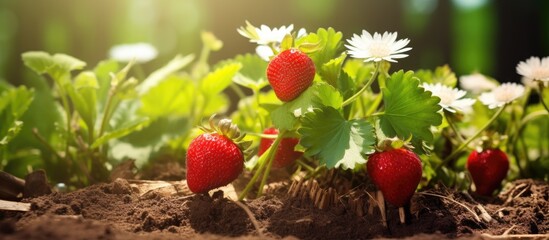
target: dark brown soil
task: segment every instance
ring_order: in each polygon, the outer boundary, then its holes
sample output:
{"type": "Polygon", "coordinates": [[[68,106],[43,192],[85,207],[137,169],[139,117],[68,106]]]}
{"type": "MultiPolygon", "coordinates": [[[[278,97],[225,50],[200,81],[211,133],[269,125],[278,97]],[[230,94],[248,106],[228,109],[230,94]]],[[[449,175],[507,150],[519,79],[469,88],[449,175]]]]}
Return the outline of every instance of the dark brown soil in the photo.
{"type": "Polygon", "coordinates": [[[251,211],[263,235],[259,234],[251,219],[241,207],[218,192],[212,195],[192,195],[176,194],[169,196],[162,194],[138,194],[126,180],[119,179],[113,183],[96,185],[70,193],[53,193],[49,195],[25,200],[31,203],[31,211],[25,213],[0,211],[0,239],[152,239],[263,239],[267,238],[306,239],[357,239],[410,237],[415,239],[452,238],[482,238],[488,235],[520,234],[542,239],[549,237],[549,226],[549,183],[531,180],[521,180],[510,183],[498,197],[486,199],[446,189],[434,189],[417,193],[412,200],[408,224],[399,224],[397,208],[388,207],[388,228],[382,225],[379,211],[376,207],[372,213],[359,217],[343,204],[322,211],[306,201],[301,201],[288,195],[288,184],[283,184],[264,196],[244,203],[251,211]],[[489,222],[476,220],[474,215],[456,201],[474,210],[473,206],[481,204],[493,219],[489,222]]]}

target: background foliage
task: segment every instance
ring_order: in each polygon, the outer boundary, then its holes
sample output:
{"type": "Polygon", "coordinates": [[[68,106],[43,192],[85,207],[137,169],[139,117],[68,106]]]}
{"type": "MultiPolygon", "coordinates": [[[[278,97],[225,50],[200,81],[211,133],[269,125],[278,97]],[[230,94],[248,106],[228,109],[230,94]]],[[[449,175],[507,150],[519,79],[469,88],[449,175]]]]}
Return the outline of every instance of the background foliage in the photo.
{"type": "MultiPolygon", "coordinates": [[[[54,100],[64,94],[75,103],[75,113],[81,116],[82,121],[76,123],[90,133],[84,134],[91,149],[109,148],[113,159],[133,158],[142,166],[144,159],[157,158],[166,146],[183,156],[180,147],[193,133],[190,128],[213,113],[241,109],[259,109],[257,113],[240,111],[242,122],[237,122],[245,131],[256,132],[261,131],[248,120],[259,116],[263,126],[269,125],[267,110],[274,96],[266,93],[257,95],[263,105],[260,109],[254,99],[233,102],[239,95],[231,84],[231,79],[251,92],[258,92],[267,82],[262,77],[265,64],[252,55],[235,55],[254,52],[253,45],[237,34],[236,28],[244,24],[245,20],[274,27],[291,24],[297,29],[303,27],[310,31],[326,27],[303,41],[322,39],[346,39],[363,29],[371,31],[398,31],[400,38],[410,38],[413,57],[400,60],[398,66],[403,69],[433,69],[447,62],[458,76],[478,71],[502,82],[516,82],[521,80],[515,70],[516,63],[530,56],[549,56],[549,14],[549,2],[540,0],[514,1],[475,0],[345,1],[328,0],[268,1],[239,0],[231,1],[200,0],[70,1],[1,0],[0,5],[0,106],[1,114],[0,136],[9,136],[0,143],[3,169],[20,176],[35,168],[59,165],[64,156],[39,155],[50,151],[36,135],[36,131],[57,149],[64,149],[67,144],[77,148],[66,152],[78,153],[78,139],[66,140],[70,133],[60,132],[71,120],[54,100]],[[106,101],[113,78],[108,73],[123,71],[124,65],[106,59],[112,45],[147,41],[159,49],[159,58],[133,68],[131,74],[143,81],[135,91],[127,91],[120,95],[111,119],[109,132],[96,128],[104,116],[106,101]],[[208,60],[212,67],[207,71],[200,70],[201,59],[197,59],[203,46],[200,37],[203,30],[211,31],[225,44],[220,51],[212,52],[208,60]],[[41,63],[34,63],[27,69],[21,59],[22,53],[38,50],[53,56],[38,59],[54,59],[60,69],[41,69],[41,63]],[[73,69],[85,69],[83,73],[70,75],[73,69]],[[75,83],[75,88],[65,88],[67,80],[75,83]],[[327,27],[332,27],[344,35],[339,35],[327,27]],[[184,74],[171,74],[184,68],[184,74]],[[51,75],[41,77],[33,71],[51,75]],[[161,79],[165,79],[159,84],[149,84],[161,79]],[[98,101],[98,106],[87,103],[98,101]]],[[[310,96],[330,94],[335,102],[321,104],[336,107],[354,91],[332,93],[331,85],[339,90],[348,87],[350,79],[365,79],[369,68],[349,60],[344,67],[347,77],[336,78],[329,74],[341,66],[344,56],[319,68],[319,73],[330,85],[321,85],[310,89],[310,96]]],[[[342,129],[355,129],[357,136],[368,136],[371,125],[341,119],[331,108],[321,113],[342,129]]],[[[316,63],[335,58],[334,52],[321,52],[312,56],[316,63]]],[[[274,125],[291,127],[295,124],[283,116],[277,118],[273,114],[274,125]]],[[[382,127],[390,129],[391,111],[398,111],[389,107],[381,122],[382,127]]],[[[526,127],[525,132],[543,131],[547,126],[543,124],[526,127]]],[[[70,176],[53,173],[54,181],[70,181],[70,176]]],[[[422,140],[430,140],[431,135],[412,140],[420,147],[422,140]]],[[[408,135],[401,129],[392,129],[395,135],[408,135]]],[[[388,92],[386,102],[399,101],[388,92]]],[[[346,141],[358,150],[364,148],[360,144],[346,141]]],[[[304,101],[317,101],[312,97],[303,97],[304,101]]],[[[295,106],[283,106],[299,109],[299,100],[295,106]]],[[[444,69],[440,68],[437,74],[444,75],[444,69]]],[[[353,135],[339,137],[350,140],[353,135]]],[[[340,154],[354,154],[351,150],[340,154]]]]}

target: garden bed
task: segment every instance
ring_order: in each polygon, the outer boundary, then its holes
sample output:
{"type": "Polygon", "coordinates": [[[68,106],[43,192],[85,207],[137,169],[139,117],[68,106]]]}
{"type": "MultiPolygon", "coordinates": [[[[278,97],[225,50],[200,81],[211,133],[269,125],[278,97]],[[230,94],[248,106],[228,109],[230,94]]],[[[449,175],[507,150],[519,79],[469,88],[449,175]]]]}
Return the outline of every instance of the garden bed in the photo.
{"type": "MultiPolygon", "coordinates": [[[[432,238],[488,238],[509,235],[522,235],[530,238],[547,239],[549,230],[549,185],[545,182],[530,180],[520,180],[508,183],[500,194],[493,198],[482,198],[443,188],[420,191],[413,196],[408,224],[399,224],[397,209],[388,206],[388,227],[383,227],[378,208],[374,208],[372,213],[368,213],[368,204],[363,205],[364,214],[360,217],[343,202],[324,210],[319,209],[308,201],[293,197],[288,192],[289,182],[283,182],[262,197],[238,204],[218,192],[211,195],[188,194],[184,182],[147,182],[159,184],[155,190],[148,189],[146,194],[137,188],[146,182],[119,179],[109,184],[99,184],[69,193],[56,193],[23,201],[31,203],[31,210],[27,212],[0,212],[0,235],[2,239],[191,239],[223,239],[227,238],[250,239],[278,238],[293,239],[362,239],[391,237],[432,238]],[[483,219],[479,208],[473,206],[482,206],[493,219],[489,222],[483,219]],[[478,220],[465,206],[478,213],[478,220]],[[244,208],[251,210],[253,221],[247,213],[244,208]]],[[[367,203],[368,194],[362,194],[367,203]]]]}

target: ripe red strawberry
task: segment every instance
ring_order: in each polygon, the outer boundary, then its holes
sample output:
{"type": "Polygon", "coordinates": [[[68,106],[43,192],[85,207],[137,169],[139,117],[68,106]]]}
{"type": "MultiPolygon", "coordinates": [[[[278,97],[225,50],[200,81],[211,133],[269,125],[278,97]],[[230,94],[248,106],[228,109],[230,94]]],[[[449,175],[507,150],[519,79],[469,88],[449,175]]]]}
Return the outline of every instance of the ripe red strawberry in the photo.
{"type": "Polygon", "coordinates": [[[202,128],[205,132],[192,140],[188,148],[186,160],[187,168],[187,183],[190,190],[195,193],[203,193],[218,187],[224,186],[230,183],[238,177],[242,171],[245,158],[249,151],[247,149],[251,142],[241,142],[244,135],[240,135],[238,128],[228,120],[224,119],[219,122],[219,126],[215,127],[210,119],[210,124],[211,128],[202,128]]]}
{"type": "Polygon", "coordinates": [[[315,67],[313,61],[304,53],[297,49],[294,48],[283,51],[272,59],[268,65],[267,70],[267,77],[276,95],[281,101],[287,102],[296,98],[311,85],[315,75],[315,67]]]}
{"type": "MultiPolygon", "coordinates": [[[[295,151],[294,148],[298,144],[299,140],[298,138],[283,138],[280,142],[277,149],[275,153],[274,161],[272,166],[276,168],[280,168],[288,166],[292,163],[297,159],[302,156],[303,152],[295,151]]],[[[260,157],[273,143],[275,139],[262,138],[260,142],[258,154],[260,157]]],[[[264,130],[263,133],[266,134],[277,134],[279,133],[277,129],[273,127],[264,130]]]]}
{"type": "Polygon", "coordinates": [[[369,157],[367,164],[367,170],[370,177],[374,183],[383,194],[384,197],[388,202],[397,207],[401,207],[408,203],[413,195],[420,181],[422,174],[421,162],[417,155],[411,151],[403,148],[399,148],[381,152],[376,152],[369,157]]]}
{"type": "Polygon", "coordinates": [[[501,185],[501,181],[506,177],[509,167],[509,162],[506,154],[498,148],[494,149],[486,149],[481,152],[474,151],[469,155],[466,166],[469,171],[470,172],[476,187],[476,192],[482,195],[489,196],[501,185]]]}

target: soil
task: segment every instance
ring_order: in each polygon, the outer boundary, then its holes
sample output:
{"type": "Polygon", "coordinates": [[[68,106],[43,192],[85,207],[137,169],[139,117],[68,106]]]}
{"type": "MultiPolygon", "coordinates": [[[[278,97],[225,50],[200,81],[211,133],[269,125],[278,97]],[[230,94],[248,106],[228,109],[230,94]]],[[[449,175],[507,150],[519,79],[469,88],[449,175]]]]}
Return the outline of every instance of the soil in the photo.
{"type": "MultiPolygon", "coordinates": [[[[330,206],[321,209],[306,197],[289,195],[290,182],[278,183],[262,197],[238,203],[223,196],[223,192],[219,191],[209,194],[190,194],[184,189],[173,187],[171,192],[150,190],[145,194],[137,188],[135,182],[118,179],[111,183],[95,185],[69,193],[56,192],[40,197],[23,199],[31,204],[31,210],[27,212],[0,211],[0,239],[14,240],[25,239],[231,239],[358,239],[385,238],[437,239],[452,238],[481,239],[500,237],[526,237],[538,239],[549,239],[549,183],[527,179],[508,183],[500,194],[494,197],[486,198],[444,188],[424,190],[416,193],[407,209],[407,223],[400,224],[398,210],[388,204],[387,227],[382,224],[379,208],[373,206],[369,192],[360,190],[357,198],[341,197],[330,206]],[[481,208],[485,210],[492,220],[483,220],[481,208]],[[351,203],[362,198],[358,208],[351,203]],[[467,208],[477,215],[478,219],[467,208]],[[246,211],[252,212],[250,217],[246,211]]],[[[180,181],[178,187],[185,183],[180,181]]]]}

